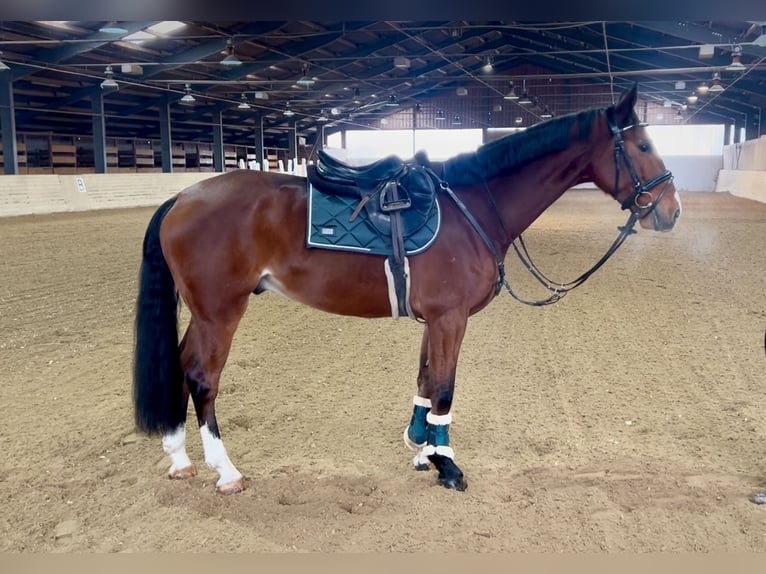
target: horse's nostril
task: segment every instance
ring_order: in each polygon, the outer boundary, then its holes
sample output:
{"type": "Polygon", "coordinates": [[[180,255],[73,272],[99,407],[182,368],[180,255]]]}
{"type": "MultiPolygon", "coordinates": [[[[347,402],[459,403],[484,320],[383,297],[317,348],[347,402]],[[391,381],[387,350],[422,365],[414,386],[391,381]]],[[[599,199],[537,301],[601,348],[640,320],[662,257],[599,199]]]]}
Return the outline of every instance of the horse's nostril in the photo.
{"type": "Polygon", "coordinates": [[[674,222],[678,220],[681,214],[681,209],[679,208],[674,212],[673,216],[673,220],[674,222]]]}

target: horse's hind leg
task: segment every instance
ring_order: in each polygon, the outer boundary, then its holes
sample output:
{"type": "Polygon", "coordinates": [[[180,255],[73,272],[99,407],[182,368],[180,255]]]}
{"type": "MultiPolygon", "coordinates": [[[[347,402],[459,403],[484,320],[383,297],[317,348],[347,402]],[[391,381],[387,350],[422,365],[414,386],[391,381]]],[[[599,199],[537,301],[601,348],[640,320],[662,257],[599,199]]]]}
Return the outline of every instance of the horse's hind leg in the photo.
{"type": "Polygon", "coordinates": [[[219,474],[215,489],[222,494],[231,494],[242,491],[244,487],[242,475],[232,463],[222,441],[215,413],[215,402],[218,392],[220,377],[229,353],[235,329],[243,313],[247,303],[246,298],[238,307],[241,312],[229,317],[226,321],[203,321],[196,319],[191,319],[187,332],[187,344],[182,351],[182,364],[184,368],[186,382],[194,404],[202,440],[206,464],[219,474]]]}
{"type": "MultiPolygon", "coordinates": [[[[163,451],[170,457],[171,465],[168,474],[171,479],[184,479],[192,477],[196,475],[196,470],[188,456],[186,449],[185,416],[188,407],[189,391],[188,386],[184,380],[181,399],[182,403],[182,411],[184,414],[184,422],[172,432],[163,435],[162,440],[163,451]]],[[[182,340],[179,347],[183,359],[187,339],[186,335],[182,340]]]]}

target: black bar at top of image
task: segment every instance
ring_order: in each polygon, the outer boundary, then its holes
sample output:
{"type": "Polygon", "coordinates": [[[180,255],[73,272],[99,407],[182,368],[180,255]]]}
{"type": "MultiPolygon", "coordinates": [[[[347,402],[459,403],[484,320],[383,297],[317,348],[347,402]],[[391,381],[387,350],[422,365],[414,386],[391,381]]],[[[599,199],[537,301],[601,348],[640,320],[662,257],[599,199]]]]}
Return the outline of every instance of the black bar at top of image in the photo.
{"type": "Polygon", "coordinates": [[[350,21],[355,20],[491,20],[540,21],[647,20],[766,20],[766,2],[759,0],[682,0],[672,2],[657,0],[590,0],[586,2],[573,2],[565,0],[534,0],[526,2],[511,0],[391,0],[363,2],[351,0],[282,0],[275,1],[205,0],[3,0],[0,4],[0,18],[6,20],[123,20],[201,20],[205,21],[280,20],[350,21]]]}

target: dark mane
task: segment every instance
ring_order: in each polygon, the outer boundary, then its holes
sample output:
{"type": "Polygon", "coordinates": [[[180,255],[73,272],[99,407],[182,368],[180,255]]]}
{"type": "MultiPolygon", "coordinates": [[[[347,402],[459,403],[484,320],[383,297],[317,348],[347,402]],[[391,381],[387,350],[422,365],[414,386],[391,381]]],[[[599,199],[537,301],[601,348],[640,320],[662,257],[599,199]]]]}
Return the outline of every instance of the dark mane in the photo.
{"type": "Polygon", "coordinates": [[[597,118],[605,110],[601,109],[593,109],[566,115],[540,123],[522,132],[508,135],[482,145],[474,152],[462,153],[444,162],[443,179],[452,186],[471,186],[518,168],[549,153],[563,150],[570,146],[572,137],[571,132],[573,126],[577,124],[579,128],[576,136],[579,141],[587,139],[597,118]]]}

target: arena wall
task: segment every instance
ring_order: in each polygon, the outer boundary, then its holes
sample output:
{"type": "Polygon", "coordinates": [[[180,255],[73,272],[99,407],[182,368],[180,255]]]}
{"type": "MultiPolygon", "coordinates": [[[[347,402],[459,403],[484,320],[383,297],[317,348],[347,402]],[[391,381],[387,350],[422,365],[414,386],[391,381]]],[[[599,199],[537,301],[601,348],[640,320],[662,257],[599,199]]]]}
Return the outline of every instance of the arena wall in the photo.
{"type": "Polygon", "coordinates": [[[218,174],[188,172],[180,173],[50,175],[17,175],[0,177],[0,216],[8,216],[146,206],[158,205],[167,198],[193,183],[218,174]]]}
{"type": "Polygon", "coordinates": [[[723,153],[723,168],[719,174],[715,191],[728,192],[734,195],[766,203],[766,136],[761,136],[760,138],[726,146],[723,153]]]}
{"type": "MultiPolygon", "coordinates": [[[[59,175],[53,174],[0,176],[0,217],[22,215],[159,205],[163,200],[198,181],[217,175],[213,172],[185,172],[181,173],[134,173],[59,175]]],[[[670,156],[664,158],[667,168],[673,172],[678,191],[720,191],[766,203],[766,136],[761,138],[725,147],[723,156],[670,156]]],[[[577,187],[592,187],[592,183],[577,187]]]]}

